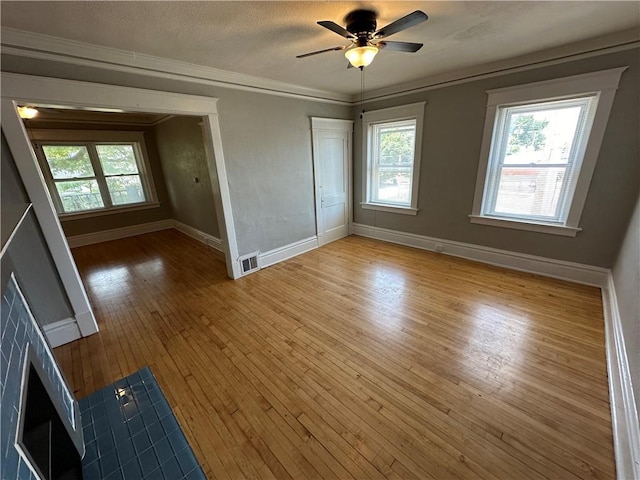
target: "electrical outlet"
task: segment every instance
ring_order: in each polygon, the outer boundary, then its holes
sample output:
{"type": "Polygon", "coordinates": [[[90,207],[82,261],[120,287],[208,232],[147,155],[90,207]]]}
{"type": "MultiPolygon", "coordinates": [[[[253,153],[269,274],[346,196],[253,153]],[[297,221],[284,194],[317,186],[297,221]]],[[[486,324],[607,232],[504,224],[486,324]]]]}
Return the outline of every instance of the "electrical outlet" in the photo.
{"type": "Polygon", "coordinates": [[[437,252],[443,252],[444,248],[443,245],[438,243],[439,244],[435,244],[435,246],[434,250],[437,252]]]}

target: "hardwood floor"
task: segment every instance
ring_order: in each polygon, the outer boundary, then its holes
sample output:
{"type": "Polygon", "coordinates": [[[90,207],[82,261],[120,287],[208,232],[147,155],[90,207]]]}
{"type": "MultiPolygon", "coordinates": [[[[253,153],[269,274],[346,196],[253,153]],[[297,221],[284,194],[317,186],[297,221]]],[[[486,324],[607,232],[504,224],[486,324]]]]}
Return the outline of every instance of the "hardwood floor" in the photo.
{"type": "Polygon", "coordinates": [[[233,282],[227,279],[222,255],[172,230],[74,249],[74,254],[100,324],[100,333],[54,350],[78,399],[148,364],[154,372],[209,479],[276,478],[536,479],[615,478],[604,346],[603,319],[600,290],[352,236],[233,282]]]}

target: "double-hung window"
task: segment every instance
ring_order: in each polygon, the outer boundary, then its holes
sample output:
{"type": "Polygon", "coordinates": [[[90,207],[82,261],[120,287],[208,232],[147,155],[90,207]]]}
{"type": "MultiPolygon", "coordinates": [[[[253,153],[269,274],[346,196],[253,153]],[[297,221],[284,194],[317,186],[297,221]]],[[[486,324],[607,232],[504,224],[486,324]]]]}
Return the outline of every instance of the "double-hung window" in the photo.
{"type": "Polygon", "coordinates": [[[31,133],[36,138],[35,149],[41,165],[42,172],[57,210],[61,217],[75,217],[79,214],[97,214],[158,205],[146,160],[143,137],[139,132],[104,132],[39,130],[31,133]]]}
{"type": "Polygon", "coordinates": [[[606,71],[498,90],[489,91],[489,99],[476,193],[471,222],[571,236],[580,231],[578,224],[597,157],[603,133],[622,69],[606,71]]]}
{"type": "Polygon", "coordinates": [[[417,205],[424,109],[424,103],[367,112],[363,115],[365,164],[364,181],[364,198],[362,204],[363,208],[410,214],[417,214],[417,205]]]}

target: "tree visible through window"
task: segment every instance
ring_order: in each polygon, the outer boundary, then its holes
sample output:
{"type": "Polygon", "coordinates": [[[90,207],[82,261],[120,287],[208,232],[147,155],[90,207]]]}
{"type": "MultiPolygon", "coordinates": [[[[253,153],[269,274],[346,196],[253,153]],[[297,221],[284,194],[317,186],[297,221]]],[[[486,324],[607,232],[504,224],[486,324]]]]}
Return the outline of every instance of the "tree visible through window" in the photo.
{"type": "Polygon", "coordinates": [[[365,177],[362,208],[411,215],[417,215],[419,175],[420,170],[422,138],[425,102],[418,103],[364,112],[363,117],[363,124],[365,139],[365,152],[364,173],[365,177]]]}
{"type": "Polygon", "coordinates": [[[621,76],[628,66],[514,86],[488,90],[487,107],[475,193],[470,221],[477,224],[574,237],[581,229],[579,225],[607,123],[621,76]]]}
{"type": "Polygon", "coordinates": [[[375,174],[376,183],[373,189],[373,202],[386,203],[404,205],[410,205],[411,199],[411,191],[413,176],[413,167],[415,143],[415,120],[373,125],[372,132],[374,145],[373,149],[375,174]]]}
{"type": "Polygon", "coordinates": [[[141,173],[139,146],[137,142],[123,143],[106,143],[87,142],[70,144],[41,144],[43,169],[60,213],[72,213],[147,202],[144,179],[141,173]]]}
{"type": "Polygon", "coordinates": [[[584,141],[588,136],[586,121],[595,102],[595,96],[547,102],[511,107],[498,107],[497,122],[499,136],[492,146],[488,184],[488,194],[485,199],[485,213],[490,215],[560,222],[563,216],[569,193],[575,182],[574,176],[581,160],[580,156],[584,149],[584,141]]]}

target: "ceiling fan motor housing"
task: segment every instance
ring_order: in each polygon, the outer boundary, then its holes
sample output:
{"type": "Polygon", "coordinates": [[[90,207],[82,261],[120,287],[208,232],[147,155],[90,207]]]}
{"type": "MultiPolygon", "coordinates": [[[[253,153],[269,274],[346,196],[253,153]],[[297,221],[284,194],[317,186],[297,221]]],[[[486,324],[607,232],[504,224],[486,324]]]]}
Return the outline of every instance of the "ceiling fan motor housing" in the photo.
{"type": "Polygon", "coordinates": [[[376,30],[377,25],[376,20],[376,12],[368,10],[355,10],[347,15],[346,20],[346,30],[353,34],[358,38],[358,42],[368,40],[376,30]]]}

